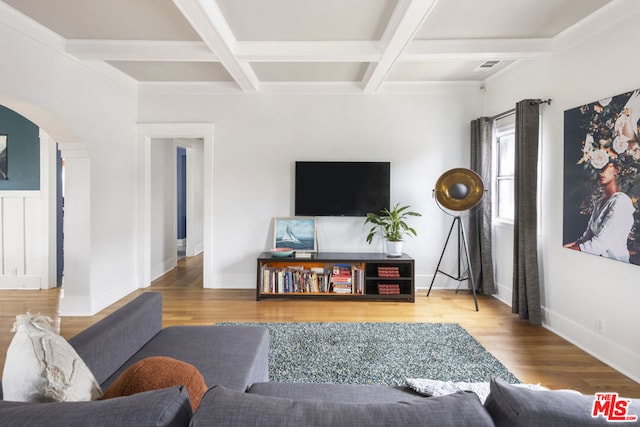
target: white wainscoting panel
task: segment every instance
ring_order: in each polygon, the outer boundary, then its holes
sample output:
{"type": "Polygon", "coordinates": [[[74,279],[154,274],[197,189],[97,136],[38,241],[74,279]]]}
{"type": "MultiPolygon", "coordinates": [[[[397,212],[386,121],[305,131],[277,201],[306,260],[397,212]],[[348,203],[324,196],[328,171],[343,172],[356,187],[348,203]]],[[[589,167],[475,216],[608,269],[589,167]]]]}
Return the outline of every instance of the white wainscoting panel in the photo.
{"type": "Polygon", "coordinates": [[[0,289],[40,289],[42,261],[42,203],[40,191],[1,191],[0,196],[0,240],[1,244],[0,257],[1,264],[0,269],[0,289]]]}

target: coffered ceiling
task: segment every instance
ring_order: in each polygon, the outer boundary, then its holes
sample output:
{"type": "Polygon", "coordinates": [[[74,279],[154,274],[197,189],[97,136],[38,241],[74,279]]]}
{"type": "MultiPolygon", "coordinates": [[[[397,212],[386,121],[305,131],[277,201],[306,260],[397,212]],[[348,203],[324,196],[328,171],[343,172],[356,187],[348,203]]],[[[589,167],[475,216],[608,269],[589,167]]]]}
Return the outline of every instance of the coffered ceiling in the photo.
{"type": "Polygon", "coordinates": [[[343,90],[374,92],[391,85],[479,83],[516,62],[529,60],[558,50],[558,40],[574,29],[595,22],[617,0],[66,0],[4,0],[0,6],[47,28],[62,39],[65,53],[86,62],[104,61],[115,73],[122,73],[141,86],[170,88],[187,86],[242,91],[343,90]]]}

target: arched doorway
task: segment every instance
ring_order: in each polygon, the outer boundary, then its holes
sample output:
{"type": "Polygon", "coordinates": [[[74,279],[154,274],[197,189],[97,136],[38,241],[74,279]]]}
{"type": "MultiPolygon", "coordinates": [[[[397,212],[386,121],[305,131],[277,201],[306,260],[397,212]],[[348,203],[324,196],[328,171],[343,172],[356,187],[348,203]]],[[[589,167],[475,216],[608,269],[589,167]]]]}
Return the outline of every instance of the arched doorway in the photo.
{"type": "Polygon", "coordinates": [[[62,299],[60,313],[79,311],[75,305],[86,303],[75,296],[86,296],[90,281],[90,220],[91,214],[89,201],[90,187],[90,164],[86,145],[75,142],[79,139],[59,118],[33,105],[5,96],[0,96],[0,104],[20,115],[34,124],[39,128],[40,164],[40,183],[38,191],[24,192],[16,195],[25,200],[16,202],[21,213],[12,219],[7,219],[13,224],[21,224],[27,232],[19,239],[13,239],[19,250],[29,247],[26,252],[31,258],[30,265],[37,264],[37,268],[25,269],[24,274],[17,279],[10,277],[4,283],[0,283],[0,288],[39,288],[44,289],[56,286],[56,187],[55,169],[57,141],[63,157],[67,158],[65,187],[66,207],[65,223],[74,225],[66,228],[64,244],[65,259],[74,259],[66,263],[64,287],[66,301],[62,299]]]}

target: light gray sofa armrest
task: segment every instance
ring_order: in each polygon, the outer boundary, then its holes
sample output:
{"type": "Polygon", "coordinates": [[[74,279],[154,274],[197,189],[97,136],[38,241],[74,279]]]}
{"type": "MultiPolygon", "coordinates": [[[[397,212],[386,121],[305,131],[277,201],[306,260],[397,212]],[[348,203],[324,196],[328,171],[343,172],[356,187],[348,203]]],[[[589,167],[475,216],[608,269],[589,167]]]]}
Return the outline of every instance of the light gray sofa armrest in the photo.
{"type": "Polygon", "coordinates": [[[102,384],[128,360],[162,329],[162,294],[147,291],[136,298],[110,315],[68,340],[92,372],[98,382],[102,384]]]}

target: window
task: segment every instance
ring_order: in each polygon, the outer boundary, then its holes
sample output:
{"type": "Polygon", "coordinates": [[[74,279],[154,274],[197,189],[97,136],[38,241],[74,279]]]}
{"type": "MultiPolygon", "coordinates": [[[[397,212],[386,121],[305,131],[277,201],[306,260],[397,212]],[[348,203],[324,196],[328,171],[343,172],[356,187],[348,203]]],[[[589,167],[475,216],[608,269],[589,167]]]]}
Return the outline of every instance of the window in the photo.
{"type": "Polygon", "coordinates": [[[502,220],[512,222],[514,219],[514,185],[515,151],[515,127],[513,124],[514,115],[505,119],[497,120],[495,124],[495,140],[496,146],[495,173],[495,185],[494,210],[496,218],[502,220]]]}

